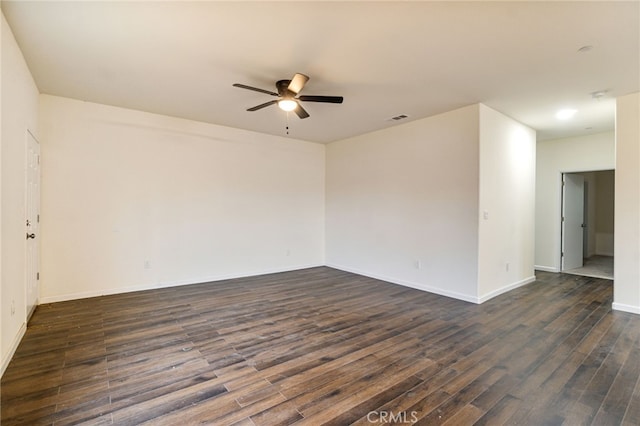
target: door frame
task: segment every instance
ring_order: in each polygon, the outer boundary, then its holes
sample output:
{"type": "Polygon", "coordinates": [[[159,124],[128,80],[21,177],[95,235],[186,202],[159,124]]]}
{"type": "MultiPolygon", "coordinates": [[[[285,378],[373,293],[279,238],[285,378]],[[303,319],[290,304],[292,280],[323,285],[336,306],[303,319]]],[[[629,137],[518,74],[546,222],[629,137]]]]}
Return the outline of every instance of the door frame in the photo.
{"type": "Polygon", "coordinates": [[[28,128],[25,134],[25,202],[24,206],[25,228],[25,234],[33,233],[36,237],[31,240],[25,238],[24,253],[25,253],[24,276],[24,282],[26,321],[28,322],[34,312],[39,300],[40,290],[40,218],[41,196],[41,144],[34,134],[28,128]],[[35,198],[31,197],[32,191],[30,187],[30,152],[32,140],[35,142],[36,150],[37,169],[35,198]],[[32,276],[35,271],[36,277],[32,276]]]}
{"type": "Polygon", "coordinates": [[[563,175],[565,174],[613,171],[615,177],[616,168],[606,167],[600,168],[572,169],[560,170],[557,175],[557,188],[559,188],[559,192],[557,195],[557,200],[559,201],[557,213],[557,225],[556,232],[557,237],[556,241],[557,255],[556,259],[560,259],[556,272],[563,272],[562,267],[562,225],[563,203],[562,196],[563,198],[563,175]]]}
{"type": "Polygon", "coordinates": [[[566,243],[565,239],[567,234],[566,229],[567,219],[566,208],[566,187],[567,189],[566,181],[567,175],[581,175],[582,183],[582,197],[580,197],[580,211],[583,215],[582,219],[580,235],[583,239],[582,244],[579,245],[580,255],[580,266],[583,266],[582,259],[584,256],[584,246],[585,242],[584,238],[585,232],[585,221],[584,212],[586,208],[585,201],[585,193],[586,189],[585,185],[584,172],[567,172],[561,174],[561,206],[560,229],[561,236],[560,245],[560,271],[562,272],[566,270],[565,265],[565,259],[568,257],[566,251],[566,243]]]}

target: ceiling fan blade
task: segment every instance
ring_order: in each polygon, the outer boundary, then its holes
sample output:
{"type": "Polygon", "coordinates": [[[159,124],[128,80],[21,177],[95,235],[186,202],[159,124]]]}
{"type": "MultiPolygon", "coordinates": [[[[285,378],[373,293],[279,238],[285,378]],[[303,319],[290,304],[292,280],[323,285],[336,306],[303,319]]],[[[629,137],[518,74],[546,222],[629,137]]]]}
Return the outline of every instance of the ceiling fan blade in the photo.
{"type": "Polygon", "coordinates": [[[294,111],[298,116],[301,120],[302,119],[309,117],[309,115],[305,109],[298,103],[297,107],[294,110],[294,111]]]}
{"type": "Polygon", "coordinates": [[[302,95],[297,98],[301,101],[319,102],[330,103],[337,103],[339,104],[343,102],[343,97],[341,96],[326,96],[306,95],[302,95]]]}
{"type": "Polygon", "coordinates": [[[266,90],[249,86],[242,84],[237,83],[232,85],[236,87],[254,91],[263,93],[268,94],[272,96],[279,96],[278,94],[271,91],[266,90]]]}
{"type": "Polygon", "coordinates": [[[303,74],[297,73],[296,73],[289,84],[287,88],[290,92],[292,92],[297,95],[303,88],[309,79],[309,77],[303,74]]]}
{"type": "Polygon", "coordinates": [[[277,103],[279,101],[275,100],[274,100],[267,102],[253,107],[246,110],[249,111],[255,111],[277,103]]]}

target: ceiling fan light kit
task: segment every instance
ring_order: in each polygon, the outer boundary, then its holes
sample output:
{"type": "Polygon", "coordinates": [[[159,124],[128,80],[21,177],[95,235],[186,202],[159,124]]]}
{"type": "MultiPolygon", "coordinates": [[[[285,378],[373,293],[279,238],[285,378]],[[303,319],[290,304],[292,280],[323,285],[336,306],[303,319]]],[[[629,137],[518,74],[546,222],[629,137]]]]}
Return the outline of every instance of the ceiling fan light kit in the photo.
{"type": "Polygon", "coordinates": [[[298,104],[295,100],[291,99],[283,99],[279,101],[278,100],[278,104],[279,108],[285,111],[289,112],[294,110],[298,105],[298,104]]]}
{"type": "Polygon", "coordinates": [[[270,95],[279,98],[247,109],[247,110],[253,112],[271,105],[277,104],[279,108],[285,111],[294,111],[299,118],[303,119],[309,117],[308,113],[299,102],[335,103],[339,104],[343,102],[343,96],[302,95],[298,96],[310,78],[304,74],[296,73],[291,80],[280,80],[275,83],[278,93],[238,83],[232,85],[235,87],[246,89],[270,95]]]}

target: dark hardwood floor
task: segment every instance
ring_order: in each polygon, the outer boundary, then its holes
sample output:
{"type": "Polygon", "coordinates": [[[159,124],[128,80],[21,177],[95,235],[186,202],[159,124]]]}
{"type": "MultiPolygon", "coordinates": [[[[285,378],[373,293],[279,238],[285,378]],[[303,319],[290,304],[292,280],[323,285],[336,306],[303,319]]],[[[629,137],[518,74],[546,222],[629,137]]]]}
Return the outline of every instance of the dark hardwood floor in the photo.
{"type": "Polygon", "coordinates": [[[640,422],[640,316],[611,311],[612,281],[540,272],[537,281],[479,306],[323,267],[279,274],[42,305],[37,308],[25,336],[1,381],[2,426],[68,424],[162,425],[227,424],[250,425],[302,424],[367,425],[389,422],[428,425],[512,424],[527,425],[563,424],[630,425],[640,422]]]}

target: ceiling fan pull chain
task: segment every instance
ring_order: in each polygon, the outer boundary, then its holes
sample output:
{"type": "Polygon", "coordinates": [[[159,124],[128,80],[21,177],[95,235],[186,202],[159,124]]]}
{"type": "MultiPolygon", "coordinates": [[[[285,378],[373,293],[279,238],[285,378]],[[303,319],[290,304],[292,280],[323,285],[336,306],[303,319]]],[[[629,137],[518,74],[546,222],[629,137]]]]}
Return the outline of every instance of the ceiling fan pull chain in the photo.
{"type": "Polygon", "coordinates": [[[287,110],[286,115],[286,134],[289,135],[289,113],[287,110]]]}

